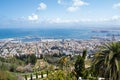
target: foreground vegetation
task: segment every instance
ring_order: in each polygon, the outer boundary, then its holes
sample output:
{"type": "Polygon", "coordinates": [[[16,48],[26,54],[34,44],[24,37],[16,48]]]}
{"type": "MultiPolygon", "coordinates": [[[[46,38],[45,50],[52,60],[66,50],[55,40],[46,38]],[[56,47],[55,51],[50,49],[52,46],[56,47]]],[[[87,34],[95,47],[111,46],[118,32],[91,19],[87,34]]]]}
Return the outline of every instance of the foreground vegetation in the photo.
{"type": "Polygon", "coordinates": [[[17,77],[11,73],[7,71],[0,71],[0,80],[17,80],[17,77]]]}
{"type": "Polygon", "coordinates": [[[93,60],[93,64],[92,68],[94,69],[93,72],[95,76],[100,76],[105,78],[109,80],[119,80],[120,78],[120,42],[112,42],[114,43],[106,44],[102,47],[102,48],[100,52],[96,53],[93,60]]]}
{"type": "Polygon", "coordinates": [[[107,80],[119,80],[120,78],[120,42],[111,42],[113,43],[106,44],[100,47],[99,51],[96,52],[92,58],[86,58],[87,56],[87,50],[85,49],[82,54],[78,55],[69,55],[61,54],[59,55],[55,54],[51,55],[47,54],[41,55],[41,56],[38,60],[34,54],[30,55],[25,55],[17,56],[10,58],[0,58],[0,80],[15,80],[19,79],[18,76],[19,76],[21,80],[24,78],[27,80],[28,78],[32,80],[33,80],[33,78],[37,80],[77,80],[81,77],[83,79],[93,80],[97,80],[99,76],[100,77],[104,78],[107,80]],[[6,74],[8,75],[5,75],[6,74]]]}

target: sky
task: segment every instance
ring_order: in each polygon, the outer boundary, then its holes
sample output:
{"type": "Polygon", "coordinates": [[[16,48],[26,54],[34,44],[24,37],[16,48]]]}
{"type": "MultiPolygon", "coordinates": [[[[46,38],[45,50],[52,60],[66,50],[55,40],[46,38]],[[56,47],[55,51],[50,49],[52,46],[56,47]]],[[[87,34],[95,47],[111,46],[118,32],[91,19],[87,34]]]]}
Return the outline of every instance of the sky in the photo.
{"type": "Polygon", "coordinates": [[[120,0],[0,0],[0,28],[8,28],[12,27],[14,28],[18,27],[22,28],[40,27],[38,28],[47,27],[81,27],[81,25],[88,25],[86,26],[95,25],[105,25],[109,26],[112,25],[116,26],[115,25],[119,26],[120,24],[120,0]]]}

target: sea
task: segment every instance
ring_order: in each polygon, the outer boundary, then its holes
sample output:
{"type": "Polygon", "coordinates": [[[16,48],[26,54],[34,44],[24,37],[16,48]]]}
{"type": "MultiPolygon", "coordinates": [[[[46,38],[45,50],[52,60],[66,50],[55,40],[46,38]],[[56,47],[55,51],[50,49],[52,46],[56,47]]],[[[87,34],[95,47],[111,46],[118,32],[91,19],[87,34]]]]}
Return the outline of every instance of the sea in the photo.
{"type": "Polygon", "coordinates": [[[105,37],[110,37],[114,35],[115,36],[119,37],[120,35],[120,30],[107,29],[97,28],[79,28],[75,29],[73,28],[69,28],[63,29],[65,28],[58,29],[52,28],[46,29],[48,28],[43,29],[37,28],[29,28],[31,29],[25,28],[26,29],[22,28],[3,28],[5,29],[0,29],[0,39],[11,39],[9,38],[16,39],[21,39],[23,41],[30,41],[44,39],[81,39],[86,40],[96,38],[101,38],[101,39],[105,37]]]}

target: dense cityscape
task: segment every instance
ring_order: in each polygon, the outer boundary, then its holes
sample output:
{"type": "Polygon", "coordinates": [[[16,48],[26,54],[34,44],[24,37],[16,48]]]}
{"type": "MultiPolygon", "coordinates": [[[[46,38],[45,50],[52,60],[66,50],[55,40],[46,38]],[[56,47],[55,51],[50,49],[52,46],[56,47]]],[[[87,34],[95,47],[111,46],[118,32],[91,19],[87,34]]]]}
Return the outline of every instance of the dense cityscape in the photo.
{"type": "MultiPolygon", "coordinates": [[[[46,80],[48,75],[48,71],[50,71],[49,74],[57,72],[56,71],[57,68],[59,70],[64,69],[64,70],[69,69],[71,73],[71,71],[74,71],[74,62],[77,58],[78,55],[83,55],[83,51],[86,50],[87,50],[85,65],[86,68],[89,68],[91,65],[91,61],[93,58],[95,53],[99,51],[101,46],[106,44],[107,43],[115,42],[118,40],[116,40],[112,37],[111,36],[111,40],[106,40],[94,39],[88,40],[70,39],[47,39],[36,41],[28,42],[24,42],[20,40],[15,40],[11,39],[1,40],[0,45],[0,55],[1,59],[5,58],[7,60],[2,60],[0,63],[1,67],[1,69],[5,70],[9,70],[13,72],[18,76],[18,80],[24,80],[41,79],[46,80]],[[58,62],[62,60],[67,59],[67,61],[63,65],[64,61],[60,62],[58,62]],[[7,67],[5,68],[6,65],[8,65],[8,63],[10,68],[7,67]],[[65,68],[66,64],[69,65],[66,69],[65,68]],[[11,62],[14,62],[13,66],[12,64],[11,66],[11,62]],[[32,58],[28,56],[33,56],[32,58]],[[10,61],[6,61],[8,60],[12,60],[10,61]],[[31,75],[32,77],[32,78],[30,77],[31,75]],[[17,71],[17,75],[16,73],[17,71]],[[14,61],[15,60],[17,61],[14,61]],[[54,71],[55,69],[55,72],[54,71]]],[[[73,80],[73,78],[70,78],[70,80],[73,80]]],[[[92,80],[92,79],[93,78],[89,79],[92,80]]],[[[49,77],[48,79],[50,79],[49,77]]],[[[68,79],[67,77],[66,79],[68,79]]]]}
{"type": "Polygon", "coordinates": [[[60,54],[72,55],[73,54],[77,55],[82,53],[83,49],[87,49],[89,51],[89,55],[90,54],[94,53],[98,46],[99,46],[106,43],[106,42],[110,42],[110,41],[94,40],[69,40],[71,39],[65,40],[60,39],[58,40],[51,39],[47,39],[45,40],[38,41],[28,42],[15,41],[11,41],[9,40],[4,42],[0,42],[0,56],[3,57],[7,57],[12,56],[10,57],[17,55],[17,56],[22,55],[35,54],[37,58],[38,57],[42,54],[51,54],[51,55],[55,54],[59,55],[60,54]]]}

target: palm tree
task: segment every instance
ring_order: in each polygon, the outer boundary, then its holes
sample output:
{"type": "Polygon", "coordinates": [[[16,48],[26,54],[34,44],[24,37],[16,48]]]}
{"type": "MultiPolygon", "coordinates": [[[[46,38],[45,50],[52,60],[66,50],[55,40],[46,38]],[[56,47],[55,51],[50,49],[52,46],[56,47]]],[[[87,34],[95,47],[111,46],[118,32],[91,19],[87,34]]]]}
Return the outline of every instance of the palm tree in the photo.
{"type": "Polygon", "coordinates": [[[94,74],[99,74],[96,76],[99,76],[107,78],[110,80],[119,80],[120,78],[120,42],[111,42],[113,43],[106,44],[101,48],[100,52],[96,53],[94,56],[93,62],[93,66],[92,66],[94,70],[96,73],[94,74]]]}

